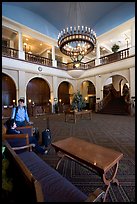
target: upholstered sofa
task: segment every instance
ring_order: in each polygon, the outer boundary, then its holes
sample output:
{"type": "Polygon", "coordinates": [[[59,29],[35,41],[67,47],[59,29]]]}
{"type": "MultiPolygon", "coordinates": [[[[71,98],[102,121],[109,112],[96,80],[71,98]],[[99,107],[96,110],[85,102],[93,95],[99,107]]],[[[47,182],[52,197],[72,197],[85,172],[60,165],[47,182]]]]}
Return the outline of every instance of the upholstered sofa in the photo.
{"type": "MultiPolygon", "coordinates": [[[[20,190],[17,194],[19,194],[17,196],[20,200],[17,201],[39,202],[94,202],[102,200],[104,193],[105,192],[98,188],[88,196],[84,193],[81,191],[52,167],[40,158],[37,154],[32,151],[24,151],[21,153],[17,153],[18,151],[17,150],[12,148],[6,139],[3,139],[3,144],[6,148],[6,155],[9,160],[14,172],[16,179],[18,178],[18,182],[20,190]]],[[[26,134],[24,134],[27,138],[26,134]]],[[[28,148],[28,144],[26,147],[28,148]]]]}

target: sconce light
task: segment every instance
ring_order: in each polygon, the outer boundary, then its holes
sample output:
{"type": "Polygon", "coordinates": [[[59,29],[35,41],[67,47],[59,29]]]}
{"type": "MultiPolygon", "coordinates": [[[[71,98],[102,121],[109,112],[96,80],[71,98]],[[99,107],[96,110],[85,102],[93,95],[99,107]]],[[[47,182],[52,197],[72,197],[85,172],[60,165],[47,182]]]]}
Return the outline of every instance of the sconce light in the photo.
{"type": "Polygon", "coordinates": [[[29,99],[28,102],[31,103],[31,99],[29,99]]]}
{"type": "Polygon", "coordinates": [[[13,100],[13,103],[15,103],[15,100],[13,100]]]}
{"type": "Polygon", "coordinates": [[[25,51],[26,53],[26,49],[27,43],[24,43],[25,51]]]}
{"type": "Polygon", "coordinates": [[[29,49],[28,53],[31,54],[32,54],[31,47],[29,45],[29,49]]]}
{"type": "Polygon", "coordinates": [[[57,98],[54,98],[54,101],[57,101],[57,98]]]}
{"type": "Polygon", "coordinates": [[[59,99],[59,103],[60,102],[63,100],[59,99]]]}
{"type": "Polygon", "coordinates": [[[85,97],[85,101],[89,100],[88,99],[88,97],[85,97]]]}

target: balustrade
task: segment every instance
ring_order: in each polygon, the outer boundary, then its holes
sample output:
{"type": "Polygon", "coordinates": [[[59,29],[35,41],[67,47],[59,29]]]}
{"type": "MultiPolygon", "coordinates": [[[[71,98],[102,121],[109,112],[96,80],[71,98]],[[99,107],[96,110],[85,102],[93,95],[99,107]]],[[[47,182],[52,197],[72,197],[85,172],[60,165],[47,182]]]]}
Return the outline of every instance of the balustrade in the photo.
{"type": "MultiPolygon", "coordinates": [[[[69,63],[65,63],[58,61],[57,62],[57,67],[60,69],[69,70],[76,69],[83,70],[87,70],[95,67],[95,60],[91,60],[91,61],[85,63],[81,62],[80,61],[78,68],[73,62],[69,63]]],[[[100,58],[100,65],[111,63],[124,59],[128,57],[129,57],[129,48],[122,50],[116,53],[111,54],[100,58]]],[[[41,65],[48,66],[52,67],[52,59],[47,58],[32,54],[26,53],[25,54],[25,60],[29,62],[36,63],[41,65]]],[[[11,48],[2,46],[2,55],[5,56],[13,58],[18,58],[18,50],[11,48]]]]}

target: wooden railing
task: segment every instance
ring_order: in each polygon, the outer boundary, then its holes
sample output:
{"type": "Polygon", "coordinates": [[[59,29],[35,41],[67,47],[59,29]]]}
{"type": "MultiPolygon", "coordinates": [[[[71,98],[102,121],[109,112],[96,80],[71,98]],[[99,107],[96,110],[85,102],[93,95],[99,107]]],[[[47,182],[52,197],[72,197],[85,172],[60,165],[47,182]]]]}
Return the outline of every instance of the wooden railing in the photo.
{"type": "Polygon", "coordinates": [[[96,112],[98,112],[104,108],[109,102],[112,98],[112,95],[110,91],[107,96],[103,98],[100,102],[96,103],[96,112]]]}
{"type": "Polygon", "coordinates": [[[86,63],[84,63],[82,62],[78,63],[79,66],[77,68],[76,64],[72,63],[74,62],[69,63],[65,63],[58,61],[57,62],[57,67],[61,68],[62,69],[69,70],[76,69],[85,70],[95,67],[95,60],[92,60],[86,63]]]}
{"type": "Polygon", "coordinates": [[[48,58],[42,57],[40,56],[27,53],[25,53],[25,60],[30,62],[39,64],[47,66],[52,66],[52,60],[48,58]]]}
{"type": "MultiPolygon", "coordinates": [[[[91,61],[85,63],[81,62],[80,61],[78,68],[73,62],[69,63],[65,63],[58,61],[57,62],[57,68],[62,69],[67,71],[68,70],[76,69],[81,70],[87,70],[95,67],[95,60],[91,60],[91,61]]],[[[110,63],[124,59],[128,57],[129,57],[129,48],[122,50],[116,53],[111,54],[100,58],[100,65],[102,65],[110,63]]],[[[25,60],[29,62],[36,63],[41,65],[48,66],[52,67],[52,59],[47,58],[39,56],[40,55],[28,54],[30,53],[25,53],[25,60]]],[[[13,58],[18,58],[18,50],[11,48],[2,46],[2,54],[3,56],[7,56],[13,58]]]]}
{"type": "Polygon", "coordinates": [[[116,98],[120,97],[121,93],[120,91],[116,91],[116,90],[113,85],[112,85],[110,90],[114,97],[116,98]]]}
{"type": "Polygon", "coordinates": [[[121,60],[126,58],[129,57],[129,48],[122,50],[118,52],[105,56],[100,58],[100,64],[106,64],[121,60]]]}
{"type": "Polygon", "coordinates": [[[18,58],[18,50],[4,46],[2,46],[2,55],[5,56],[13,58],[18,58]]]}

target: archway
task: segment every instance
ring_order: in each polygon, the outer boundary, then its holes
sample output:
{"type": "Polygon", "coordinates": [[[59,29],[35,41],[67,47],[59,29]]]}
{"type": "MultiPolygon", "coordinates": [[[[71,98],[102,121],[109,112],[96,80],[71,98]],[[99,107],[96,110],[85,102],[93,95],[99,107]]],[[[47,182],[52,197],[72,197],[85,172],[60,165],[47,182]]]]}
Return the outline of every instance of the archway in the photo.
{"type": "Polygon", "coordinates": [[[114,114],[125,115],[130,114],[130,107],[128,103],[127,103],[129,95],[128,85],[127,80],[124,76],[116,74],[117,75],[113,75],[106,79],[105,78],[103,89],[103,103],[101,112],[104,113],[114,114]],[[124,92],[127,97],[127,98],[124,97],[123,90],[125,90],[125,92],[124,92]],[[127,101],[125,100],[126,98],[127,100],[127,101]]]}
{"type": "Polygon", "coordinates": [[[84,99],[85,99],[86,105],[86,109],[92,109],[93,111],[95,110],[96,98],[96,92],[94,84],[90,81],[86,80],[88,81],[83,81],[81,85],[80,92],[81,92],[84,99]]]}
{"type": "Polygon", "coordinates": [[[124,84],[128,84],[126,85],[129,86],[127,79],[121,75],[114,75],[112,76],[111,76],[105,80],[103,87],[103,99],[109,92],[109,91],[113,89],[113,91],[114,95],[116,93],[118,96],[122,96],[123,95],[122,91],[123,93],[123,88],[124,84]],[[114,94],[114,90],[115,92],[114,94]]]}
{"type": "Polygon", "coordinates": [[[62,112],[69,108],[70,108],[71,100],[72,100],[73,90],[73,86],[68,82],[64,81],[62,82],[61,82],[58,88],[58,98],[59,112],[62,112]]]}
{"type": "Polygon", "coordinates": [[[12,106],[15,105],[16,101],[16,87],[14,82],[12,78],[9,76],[3,73],[2,74],[2,116],[5,117],[10,117],[11,115],[12,106]]]}
{"type": "Polygon", "coordinates": [[[51,112],[50,94],[50,89],[48,84],[44,79],[37,77],[30,80],[27,86],[26,93],[27,100],[27,104],[29,112],[30,115],[34,115],[34,114],[38,115],[43,114],[47,112],[51,112]]]}
{"type": "Polygon", "coordinates": [[[3,73],[2,74],[2,106],[7,105],[5,106],[9,106],[13,105],[14,101],[13,103],[14,99],[16,102],[16,89],[15,84],[12,78],[7,75],[3,73]]]}

